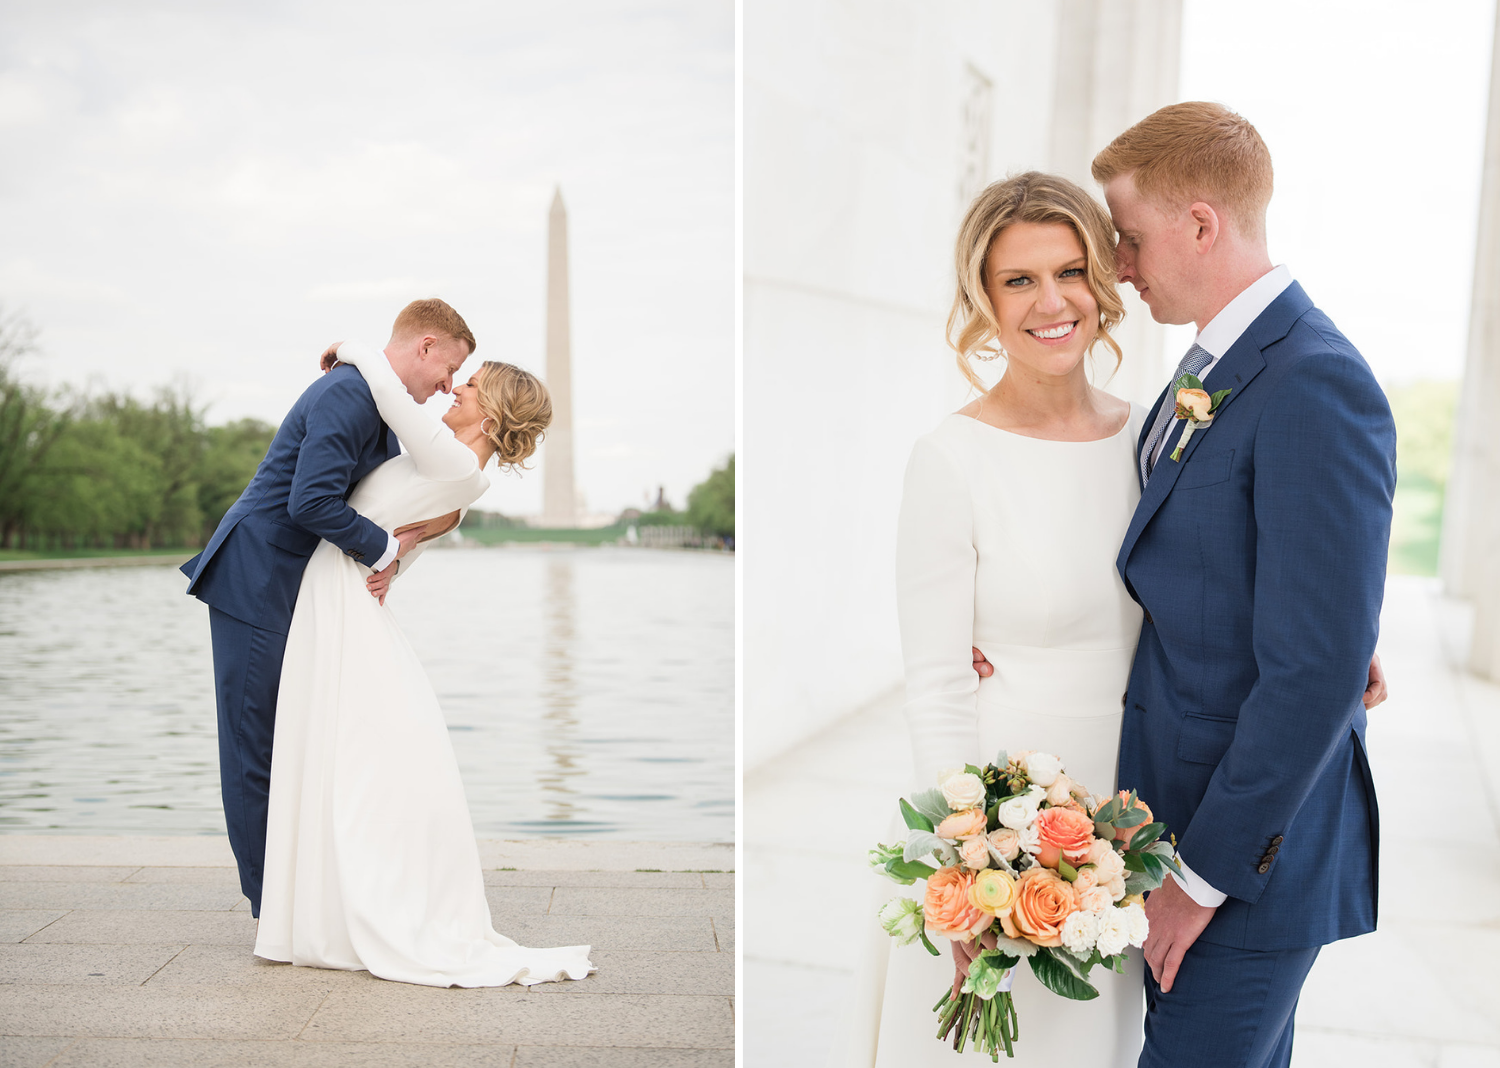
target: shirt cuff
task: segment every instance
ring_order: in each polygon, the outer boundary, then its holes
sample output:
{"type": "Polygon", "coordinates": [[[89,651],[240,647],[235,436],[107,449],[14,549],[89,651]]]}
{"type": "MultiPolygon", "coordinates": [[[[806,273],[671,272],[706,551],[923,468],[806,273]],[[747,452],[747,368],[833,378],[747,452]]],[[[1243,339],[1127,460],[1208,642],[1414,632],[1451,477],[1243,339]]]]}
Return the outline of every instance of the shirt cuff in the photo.
{"type": "Polygon", "coordinates": [[[1179,854],[1177,861],[1183,873],[1181,877],[1175,872],[1170,873],[1178,884],[1191,899],[1201,906],[1217,908],[1227,900],[1228,895],[1214,888],[1191,870],[1179,854]]]}
{"type": "Polygon", "coordinates": [[[397,538],[388,533],[388,547],[385,553],[371,567],[373,571],[378,572],[383,570],[395,560],[400,549],[400,544],[397,538]]]}

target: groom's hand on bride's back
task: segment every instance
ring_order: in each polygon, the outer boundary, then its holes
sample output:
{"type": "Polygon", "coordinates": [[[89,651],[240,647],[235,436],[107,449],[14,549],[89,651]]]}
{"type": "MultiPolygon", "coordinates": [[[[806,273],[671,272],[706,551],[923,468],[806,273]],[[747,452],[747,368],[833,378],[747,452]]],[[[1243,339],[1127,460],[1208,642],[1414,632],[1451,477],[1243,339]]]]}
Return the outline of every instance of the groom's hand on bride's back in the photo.
{"type": "Polygon", "coordinates": [[[976,647],[971,649],[973,662],[973,667],[976,673],[982,678],[991,676],[994,670],[993,666],[979,649],[976,647]]]}

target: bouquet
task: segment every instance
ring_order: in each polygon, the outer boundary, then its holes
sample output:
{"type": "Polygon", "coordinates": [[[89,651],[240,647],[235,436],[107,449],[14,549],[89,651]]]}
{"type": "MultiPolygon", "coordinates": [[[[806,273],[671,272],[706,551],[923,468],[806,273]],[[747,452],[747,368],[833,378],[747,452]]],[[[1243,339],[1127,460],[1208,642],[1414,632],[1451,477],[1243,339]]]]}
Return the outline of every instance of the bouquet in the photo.
{"type": "Polygon", "coordinates": [[[1060,758],[1042,752],[1000,753],[993,765],[942,772],[938,786],[898,802],[909,833],[906,841],[870,850],[871,866],[904,886],[924,879],[927,889],[921,902],[898,896],[879,910],[882,927],[902,945],[919,940],[932,955],[940,954],[928,934],[987,946],[974,958],[957,998],[948,987],[933,1009],[939,1016],[938,1036],[961,1052],[968,1040],[998,1062],[1000,1049],[1012,1058],[1019,1024],[1010,991],[1015,969],[1024,957],[1039,982],[1056,995],[1086,1001],[1099,996],[1088,975],[1096,964],[1123,972],[1127,946],[1142,946],[1148,931],[1142,895],[1160,886],[1170,869],[1180,872],[1163,823],[1154,822],[1149,808],[1133,791],[1097,798],[1066,775],[1060,758]]]}

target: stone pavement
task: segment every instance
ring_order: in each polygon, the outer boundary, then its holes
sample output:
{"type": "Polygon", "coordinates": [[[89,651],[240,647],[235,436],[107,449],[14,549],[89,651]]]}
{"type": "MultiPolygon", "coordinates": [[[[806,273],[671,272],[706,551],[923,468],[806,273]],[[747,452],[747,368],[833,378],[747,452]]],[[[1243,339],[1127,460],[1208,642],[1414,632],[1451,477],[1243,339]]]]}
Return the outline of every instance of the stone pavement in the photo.
{"type": "Polygon", "coordinates": [[[583,981],[478,989],[438,989],[379,980],[365,974],[271,964],[252,955],[255,930],[225,841],[218,838],[103,838],[0,835],[0,1066],[7,1068],[91,1068],[431,1066],[478,1068],[724,1068],[734,1063],[734,858],[732,845],[566,841],[480,842],[488,896],[497,929],[530,946],[590,944],[598,971],[583,981]]]}
{"type": "MultiPolygon", "coordinates": [[[[1325,948],[1303,991],[1292,1068],[1353,1064],[1371,1068],[1500,1068],[1500,841],[1500,688],[1463,672],[1469,622],[1463,605],[1441,597],[1430,579],[1390,578],[1379,647],[1394,695],[1371,715],[1370,756],[1381,803],[1382,838],[1379,930],[1325,948]]],[[[744,791],[745,891],[745,1067],[823,1066],[844,1040],[844,1006],[857,996],[847,927],[831,928],[828,908],[791,908],[817,886],[817,900],[865,906],[900,890],[868,873],[862,853],[869,843],[890,833],[893,803],[909,775],[899,690],[746,779],[744,791]],[[810,812],[840,828],[835,839],[794,833],[810,812]]]]}

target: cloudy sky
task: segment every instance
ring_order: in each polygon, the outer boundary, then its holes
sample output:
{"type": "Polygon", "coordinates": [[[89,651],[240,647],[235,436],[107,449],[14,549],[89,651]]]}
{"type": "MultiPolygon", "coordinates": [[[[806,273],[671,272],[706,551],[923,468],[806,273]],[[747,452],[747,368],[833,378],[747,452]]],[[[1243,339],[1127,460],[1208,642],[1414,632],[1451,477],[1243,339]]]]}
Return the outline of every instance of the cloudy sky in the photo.
{"type": "MultiPolygon", "coordinates": [[[[168,382],[190,381],[213,423],[250,415],[276,423],[316,373],[316,356],[328,342],[350,336],[384,344],[393,315],[412,297],[440,295],[461,311],[480,340],[476,358],[502,359],[542,372],[547,208],[558,185],[570,210],[577,476],[591,511],[617,511],[662,484],[675,504],[733,449],[733,5],[729,0],[515,3],[268,0],[230,4],[7,1],[0,9],[0,233],[0,308],[25,314],[41,331],[42,355],[26,371],[57,386],[149,391],[168,382]]],[[[520,514],[540,510],[540,475],[498,480],[481,505],[520,514]]]]}
{"type": "MultiPolygon", "coordinates": [[[[1185,0],[1181,97],[1223,101],[1253,121],[1273,152],[1277,183],[1268,218],[1271,257],[1288,265],[1315,300],[1368,359],[1381,381],[1392,386],[1416,379],[1461,377],[1466,343],[1495,0],[1452,0],[1416,7],[1405,0],[1257,0],[1256,4],[1185,0]]],[[[1192,341],[1191,325],[1170,338],[1169,351],[1180,354],[1192,341]]]]}

